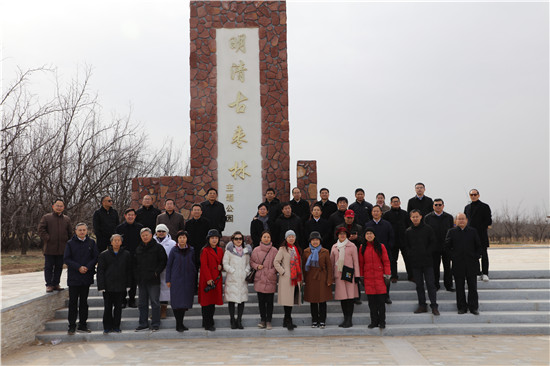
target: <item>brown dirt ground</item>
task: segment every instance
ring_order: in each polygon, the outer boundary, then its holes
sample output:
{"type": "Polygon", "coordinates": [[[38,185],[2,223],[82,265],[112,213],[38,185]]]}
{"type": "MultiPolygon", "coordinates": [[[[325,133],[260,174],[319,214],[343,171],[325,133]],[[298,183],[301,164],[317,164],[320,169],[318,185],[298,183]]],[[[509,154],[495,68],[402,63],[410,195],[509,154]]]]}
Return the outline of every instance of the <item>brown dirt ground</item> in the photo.
{"type": "Polygon", "coordinates": [[[44,266],[44,257],[41,250],[31,251],[27,252],[27,255],[21,255],[20,252],[4,253],[1,254],[1,275],[34,272],[43,270],[44,266]]]}

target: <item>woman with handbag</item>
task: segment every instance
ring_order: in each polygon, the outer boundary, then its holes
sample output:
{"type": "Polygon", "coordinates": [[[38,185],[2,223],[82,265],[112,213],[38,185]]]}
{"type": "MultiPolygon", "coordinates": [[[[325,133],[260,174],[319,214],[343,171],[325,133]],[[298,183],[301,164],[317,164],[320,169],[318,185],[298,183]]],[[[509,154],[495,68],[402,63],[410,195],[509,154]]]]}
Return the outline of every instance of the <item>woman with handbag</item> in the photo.
{"type": "Polygon", "coordinates": [[[244,243],[244,236],[240,231],[236,231],[232,236],[230,241],[226,246],[226,252],[223,259],[223,266],[226,272],[225,291],[225,300],[228,304],[230,319],[231,329],[244,329],[242,322],[242,317],[245,303],[248,299],[248,285],[246,278],[250,271],[250,257],[252,250],[251,246],[244,243]],[[236,302],[238,311],[237,318],[235,320],[235,306],[236,302]]]}
{"type": "Polygon", "coordinates": [[[285,327],[290,331],[294,330],[297,326],[292,321],[291,315],[293,306],[301,304],[301,294],[302,278],[301,257],[299,247],[295,245],[296,241],[296,233],[292,230],[288,230],[285,234],[285,239],[278,251],[274,261],[274,266],[279,274],[278,291],[278,303],[284,307],[284,316],[283,327],[285,327]]]}
{"type": "Polygon", "coordinates": [[[222,265],[224,254],[224,250],[218,246],[220,235],[217,229],[210,229],[207,235],[207,244],[202,248],[200,258],[200,270],[199,281],[198,300],[202,308],[203,327],[207,330],[211,331],[215,331],[214,322],[215,305],[223,305],[222,287],[223,283],[222,274],[222,265]]]}
{"type": "Polygon", "coordinates": [[[352,327],[352,319],[354,308],[354,299],[358,297],[358,287],[355,280],[360,277],[358,254],[357,248],[355,244],[348,240],[350,234],[346,227],[339,227],[336,232],[338,240],[333,246],[331,252],[331,261],[333,268],[334,279],[335,287],[334,298],[341,301],[341,305],[344,317],[343,321],[338,327],[348,328],[352,327]]]}
{"type": "Polygon", "coordinates": [[[322,237],[318,231],[312,231],[309,237],[309,247],[304,250],[302,260],[305,286],[304,293],[304,301],[310,302],[310,307],[312,318],[312,328],[318,327],[324,329],[326,320],[327,308],[327,301],[332,298],[332,289],[333,277],[329,251],[321,246],[322,237]]]}
{"type": "Polygon", "coordinates": [[[377,241],[373,228],[367,228],[365,231],[366,244],[361,245],[359,256],[360,270],[368,300],[370,312],[371,321],[367,328],[371,329],[377,327],[384,329],[386,324],[385,319],[385,309],[386,283],[390,280],[391,272],[389,259],[385,245],[377,241]]]}
{"type": "Polygon", "coordinates": [[[250,264],[253,273],[248,276],[249,280],[253,275],[254,288],[257,293],[258,297],[259,310],[261,319],[258,328],[272,330],[271,320],[272,322],[274,295],[277,283],[277,273],[274,267],[274,260],[277,254],[277,250],[273,246],[271,240],[271,235],[269,231],[264,231],[261,236],[260,244],[253,250],[250,260],[250,264]]]}

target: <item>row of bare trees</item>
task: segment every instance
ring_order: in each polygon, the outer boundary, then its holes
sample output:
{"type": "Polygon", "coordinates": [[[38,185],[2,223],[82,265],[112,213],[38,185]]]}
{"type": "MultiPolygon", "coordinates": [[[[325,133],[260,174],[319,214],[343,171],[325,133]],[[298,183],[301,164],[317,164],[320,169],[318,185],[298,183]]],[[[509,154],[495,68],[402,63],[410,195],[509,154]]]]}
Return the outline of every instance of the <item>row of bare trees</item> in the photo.
{"type": "Polygon", "coordinates": [[[539,207],[535,208],[530,212],[524,210],[519,206],[513,209],[506,205],[494,215],[492,228],[488,231],[490,243],[501,243],[505,244],[512,243],[546,243],[550,242],[550,219],[547,218],[547,212],[543,209],[539,207]]]}
{"type": "Polygon", "coordinates": [[[131,196],[131,179],[138,176],[186,175],[188,168],[188,160],[184,159],[182,150],[175,149],[170,139],[157,150],[151,150],[146,135],[137,124],[133,123],[130,116],[114,116],[108,119],[102,116],[97,94],[90,90],[91,69],[87,66],[84,72],[78,73],[70,82],[62,83],[54,70],[43,68],[20,71],[14,81],[3,92],[0,106],[2,110],[1,173],[1,229],[2,251],[20,249],[23,255],[31,245],[39,245],[36,234],[37,225],[43,213],[51,211],[52,198],[64,199],[67,213],[75,223],[81,221],[90,223],[92,214],[99,206],[100,197],[106,193],[115,197],[115,208],[120,212],[129,205],[131,196]],[[45,99],[32,90],[33,82],[43,77],[53,82],[52,96],[45,99]]]}

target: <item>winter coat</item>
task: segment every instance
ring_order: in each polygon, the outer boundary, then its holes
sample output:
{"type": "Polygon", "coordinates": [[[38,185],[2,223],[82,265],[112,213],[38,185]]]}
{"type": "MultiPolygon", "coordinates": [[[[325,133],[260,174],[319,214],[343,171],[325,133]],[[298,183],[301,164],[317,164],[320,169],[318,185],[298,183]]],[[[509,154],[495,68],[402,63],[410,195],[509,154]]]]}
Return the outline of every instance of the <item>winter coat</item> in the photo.
{"type": "Polygon", "coordinates": [[[93,219],[93,230],[96,236],[98,250],[101,252],[107,249],[110,244],[110,239],[113,234],[115,234],[117,226],[119,225],[119,215],[115,209],[111,208],[107,211],[103,206],[94,212],[93,219]]]}
{"type": "Polygon", "coordinates": [[[55,213],[50,213],[42,216],[38,228],[38,233],[43,242],[43,253],[46,255],[64,255],[66,244],[69,241],[73,234],[73,230],[69,216],[63,215],[64,214],[59,215],[55,213]]]}
{"type": "Polygon", "coordinates": [[[447,234],[446,241],[446,247],[449,251],[451,255],[452,265],[452,271],[455,276],[476,276],[479,271],[479,259],[481,256],[481,251],[482,245],[476,230],[473,228],[467,226],[463,229],[457,227],[450,229],[447,234]]]}
{"type": "MultiPolygon", "coordinates": [[[[301,281],[296,286],[292,286],[290,265],[291,257],[289,250],[285,246],[281,246],[279,249],[274,261],[274,266],[279,274],[278,289],[278,304],[285,306],[301,305],[301,281]]],[[[296,247],[297,252],[296,255],[300,256],[299,249],[300,248],[296,247]]]]}
{"type": "Polygon", "coordinates": [[[123,241],[122,246],[132,254],[132,257],[135,253],[136,249],[141,241],[140,232],[143,227],[144,226],[134,220],[134,224],[128,224],[126,221],[116,227],[116,233],[123,236],[123,241]]]}
{"type": "Polygon", "coordinates": [[[161,245],[157,244],[155,240],[151,238],[151,241],[146,244],[142,242],[138,245],[134,258],[134,264],[133,268],[134,272],[134,276],[137,284],[145,284],[160,285],[160,275],[165,269],[167,261],[167,257],[165,249],[161,245]]]}
{"type": "Polygon", "coordinates": [[[321,217],[326,220],[329,220],[330,216],[335,212],[338,210],[337,205],[335,202],[328,200],[327,201],[323,203],[323,202],[324,201],[320,200],[316,202],[315,202],[314,206],[317,205],[321,207],[322,211],[321,217]]]}
{"type": "Polygon", "coordinates": [[[175,239],[177,233],[181,230],[184,230],[185,226],[185,221],[183,215],[173,210],[172,215],[165,212],[157,216],[156,221],[156,225],[162,224],[166,225],[169,231],[168,233],[175,239]]]}
{"type": "MultiPolygon", "coordinates": [[[[254,248],[256,247],[260,244],[262,232],[265,230],[263,224],[260,220],[255,217],[251,222],[250,229],[251,236],[252,242],[254,248]]],[[[268,222],[268,231],[269,229],[269,220],[268,222]]]]}
{"type": "Polygon", "coordinates": [[[281,214],[281,203],[279,199],[278,198],[274,198],[271,202],[268,202],[267,199],[262,203],[266,204],[268,206],[268,210],[269,222],[270,228],[272,225],[281,214]]]}
{"type": "Polygon", "coordinates": [[[223,279],[221,270],[218,270],[218,265],[222,265],[223,262],[224,252],[223,248],[219,247],[215,250],[209,245],[203,248],[200,257],[200,261],[201,265],[200,270],[198,296],[198,300],[201,306],[205,306],[214,304],[217,305],[223,305],[223,298],[222,293],[223,283],[223,279]],[[214,280],[216,287],[208,292],[204,291],[209,280],[214,280]]]}
{"type": "Polygon", "coordinates": [[[246,302],[248,299],[248,284],[245,280],[246,276],[250,273],[250,257],[252,252],[252,248],[250,245],[246,244],[243,249],[243,253],[242,257],[237,255],[234,243],[230,242],[226,246],[226,250],[223,259],[223,267],[226,272],[225,289],[225,301],[239,303],[246,302]]]}
{"type": "Polygon", "coordinates": [[[197,272],[194,260],[194,248],[189,246],[185,249],[180,249],[177,245],[170,250],[166,271],[166,282],[171,283],[170,292],[170,300],[172,309],[188,309],[192,308],[194,300],[194,294],[196,286],[196,276],[197,272]]]}
{"type": "Polygon", "coordinates": [[[310,207],[309,203],[305,200],[301,199],[298,203],[296,200],[292,199],[290,203],[292,209],[292,213],[296,214],[301,220],[302,222],[302,226],[303,226],[310,216],[310,207]]]}
{"type": "Polygon", "coordinates": [[[413,209],[417,209],[420,210],[422,216],[424,217],[433,210],[433,200],[429,197],[425,195],[424,195],[422,199],[419,199],[416,195],[408,200],[407,211],[410,215],[410,213],[413,209]]]}
{"type": "Polygon", "coordinates": [[[68,266],[67,277],[67,282],[68,286],[83,286],[90,285],[94,283],[95,266],[97,262],[99,253],[95,241],[87,236],[82,242],[75,234],[66,244],[64,256],[64,263],[68,266]],[[81,266],[84,266],[89,270],[83,274],[78,271],[81,266]]]}
{"type": "MultiPolygon", "coordinates": [[[[331,235],[334,235],[335,231],[335,228],[339,225],[346,222],[344,217],[345,211],[342,211],[338,210],[332,214],[329,218],[328,220],[329,222],[329,226],[331,235]]],[[[334,238],[332,241],[333,241],[334,244],[334,238]]]]}
{"type": "Polygon", "coordinates": [[[212,204],[207,200],[200,204],[202,208],[202,216],[208,220],[210,224],[209,229],[217,229],[221,235],[225,228],[226,222],[226,213],[224,205],[218,201],[216,201],[212,204]]]}
{"type": "Polygon", "coordinates": [[[394,231],[394,248],[402,248],[404,244],[405,238],[405,232],[407,228],[411,225],[409,214],[404,210],[400,208],[396,209],[391,208],[390,210],[383,214],[382,218],[387,221],[391,224],[394,231]]]}
{"type": "Polygon", "coordinates": [[[349,206],[349,209],[354,211],[355,215],[355,220],[359,225],[364,226],[366,222],[372,219],[371,212],[372,212],[373,205],[365,200],[361,202],[356,201],[349,206]]]}
{"type": "Polygon", "coordinates": [[[311,303],[316,303],[325,302],[332,299],[333,268],[330,259],[330,253],[327,249],[322,248],[319,253],[319,267],[310,266],[309,270],[306,272],[306,264],[308,259],[311,254],[311,250],[309,247],[304,250],[302,258],[303,277],[305,282],[304,293],[304,300],[311,303]]]}
{"type": "MultiPolygon", "coordinates": [[[[165,278],[166,274],[166,268],[160,273],[160,286],[161,284],[159,301],[170,301],[170,288],[167,287],[165,278]]],[[[158,238],[156,235],[153,238],[156,242],[164,248],[167,258],[171,251],[176,245],[175,241],[172,240],[170,234],[167,234],[165,238],[163,239],[158,238]]]]}
{"type": "Polygon", "coordinates": [[[202,249],[207,243],[206,239],[210,226],[210,221],[202,216],[197,219],[192,218],[188,220],[185,224],[185,229],[188,233],[188,244],[194,248],[195,262],[196,267],[199,268],[200,266],[200,257],[202,249]]]}
{"type": "Polygon", "coordinates": [[[331,233],[328,221],[321,216],[317,221],[313,217],[305,223],[304,230],[304,237],[307,242],[311,233],[311,232],[315,231],[319,232],[322,238],[321,245],[330,252],[334,240],[331,233]]]}
{"type": "Polygon", "coordinates": [[[389,258],[385,245],[381,244],[382,255],[379,255],[374,249],[372,243],[367,243],[362,245],[359,251],[359,264],[364,283],[365,293],[369,295],[381,294],[385,294],[387,291],[383,275],[390,275],[391,273],[389,258]],[[363,254],[363,248],[365,249],[363,254]]]}
{"type": "Polygon", "coordinates": [[[345,252],[344,265],[354,269],[354,277],[353,282],[348,282],[341,279],[342,273],[338,269],[337,262],[339,258],[339,251],[337,247],[337,243],[332,246],[331,253],[331,261],[333,268],[333,274],[335,286],[334,299],[337,300],[353,299],[359,296],[358,289],[355,278],[360,277],[360,271],[358,254],[358,250],[354,243],[348,241],[346,245],[345,252]]]}
{"type": "Polygon", "coordinates": [[[255,291],[263,293],[275,293],[277,282],[277,272],[274,266],[274,261],[277,254],[277,249],[274,248],[272,244],[267,245],[260,243],[258,247],[254,248],[251,256],[250,263],[251,268],[256,269],[256,272],[254,282],[254,287],[255,291]],[[258,269],[258,265],[263,265],[262,270],[258,269]]]}
{"type": "Polygon", "coordinates": [[[445,212],[438,216],[435,211],[431,211],[424,219],[424,223],[430,226],[434,231],[435,236],[436,240],[436,245],[435,252],[439,253],[443,253],[444,249],[446,236],[449,229],[451,229],[454,225],[454,218],[449,214],[445,212]]]}
{"type": "Polygon", "coordinates": [[[104,290],[108,292],[124,292],[130,285],[132,281],[132,256],[130,252],[121,247],[118,253],[116,255],[112,247],[110,247],[99,255],[97,270],[97,286],[98,290],[104,290]]]}
{"type": "Polygon", "coordinates": [[[405,250],[409,263],[412,268],[433,267],[433,254],[436,247],[436,241],[433,229],[429,226],[421,222],[418,226],[412,226],[407,229],[405,235],[405,250]]]}
{"type": "Polygon", "coordinates": [[[298,246],[302,246],[305,241],[303,234],[303,229],[301,220],[296,214],[292,213],[290,217],[286,217],[282,214],[276,219],[273,229],[273,235],[272,237],[276,246],[280,246],[284,242],[285,238],[285,233],[289,230],[293,230],[296,234],[296,242],[298,246]]]}
{"type": "Polygon", "coordinates": [[[492,216],[490,207],[486,204],[479,200],[471,203],[465,207],[464,212],[468,219],[468,225],[476,229],[478,233],[482,246],[489,247],[488,231],[488,226],[492,225],[492,216]]]}
{"type": "Polygon", "coordinates": [[[155,233],[157,216],[161,214],[160,210],[152,205],[148,207],[143,206],[136,211],[136,221],[146,227],[150,228],[153,233],[155,233]]]}
{"type": "Polygon", "coordinates": [[[387,212],[392,208],[386,204],[381,205],[383,206],[379,206],[381,209],[383,214],[387,212]]]}
{"type": "MultiPolygon", "coordinates": [[[[388,250],[392,250],[394,243],[394,230],[390,222],[389,222],[381,218],[377,224],[374,220],[371,220],[365,224],[365,229],[369,228],[373,229],[377,240],[382,243],[386,246],[388,250]]],[[[363,238],[364,240],[364,233],[363,238]]]]}

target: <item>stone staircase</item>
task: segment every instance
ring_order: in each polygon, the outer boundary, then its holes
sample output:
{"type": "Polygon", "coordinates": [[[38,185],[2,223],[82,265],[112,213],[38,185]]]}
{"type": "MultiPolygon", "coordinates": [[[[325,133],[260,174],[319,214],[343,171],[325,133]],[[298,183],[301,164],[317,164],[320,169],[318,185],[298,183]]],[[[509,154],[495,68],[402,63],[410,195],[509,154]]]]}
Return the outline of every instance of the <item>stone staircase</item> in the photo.
{"type": "MultiPolygon", "coordinates": [[[[480,306],[480,315],[476,316],[469,313],[462,315],[457,314],[455,294],[442,290],[438,291],[438,301],[441,314],[438,318],[430,313],[420,314],[412,314],[417,305],[415,286],[411,282],[403,281],[393,284],[390,293],[394,304],[386,306],[387,327],[383,330],[366,328],[370,320],[366,296],[362,296],[363,304],[355,307],[353,321],[354,327],[347,329],[339,328],[338,324],[343,320],[339,301],[329,301],[328,306],[327,325],[326,329],[310,328],[311,320],[308,303],[293,308],[293,319],[298,328],[291,332],[282,327],[283,315],[283,307],[275,303],[273,322],[274,329],[270,331],[257,328],[259,317],[257,298],[251,285],[249,285],[250,296],[245,308],[243,319],[244,330],[231,330],[227,305],[216,306],[215,325],[217,329],[214,333],[206,331],[201,327],[201,310],[195,297],[194,307],[186,313],[184,324],[191,329],[183,333],[175,332],[175,320],[169,307],[167,319],[161,321],[161,329],[157,332],[133,332],[138,324],[138,309],[130,308],[123,309],[121,329],[122,333],[104,335],[102,326],[103,300],[95,287],[90,288],[88,325],[93,333],[83,334],[67,335],[67,308],[57,310],[54,319],[46,323],[45,330],[35,337],[42,342],[49,342],[53,340],[70,341],[117,341],[157,339],[245,337],[331,336],[352,335],[376,335],[395,336],[418,335],[446,335],[525,334],[550,334],[550,271],[546,270],[536,271],[492,271],[490,282],[478,282],[478,287],[480,306]]],[[[401,273],[400,278],[406,277],[401,273]]]]}

